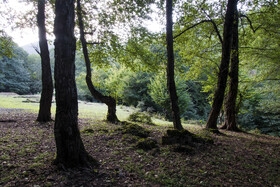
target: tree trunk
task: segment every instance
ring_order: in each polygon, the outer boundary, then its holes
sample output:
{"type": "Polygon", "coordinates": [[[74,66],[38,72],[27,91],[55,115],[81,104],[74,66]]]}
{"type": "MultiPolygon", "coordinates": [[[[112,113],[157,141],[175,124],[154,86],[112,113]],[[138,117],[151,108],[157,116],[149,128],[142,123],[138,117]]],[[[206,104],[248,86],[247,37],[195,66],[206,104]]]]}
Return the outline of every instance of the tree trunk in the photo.
{"type": "Polygon", "coordinates": [[[77,0],[77,12],[79,23],[80,35],[80,39],[82,43],[84,57],[87,71],[86,80],[87,85],[93,97],[101,102],[106,104],[108,107],[107,118],[106,116],[107,121],[114,123],[119,122],[119,121],[116,114],[116,101],[113,97],[107,96],[102,95],[98,90],[96,90],[93,84],[91,79],[92,75],[91,71],[89,55],[88,56],[87,43],[85,37],[83,20],[82,19],[82,10],[80,2],[80,0],[77,0]]]}
{"type": "Polygon", "coordinates": [[[39,33],[39,43],[41,60],[42,76],[42,91],[41,95],[39,112],[38,114],[37,121],[42,122],[52,121],[51,120],[51,108],[53,92],[53,84],[51,70],[49,52],[46,36],[45,19],[45,0],[38,0],[38,8],[37,21],[39,33]]]}
{"type": "Polygon", "coordinates": [[[177,96],[175,83],[174,76],[174,60],[173,41],[173,33],[172,29],[173,25],[172,16],[172,0],[166,0],[166,28],[167,54],[168,58],[167,63],[167,86],[169,94],[171,107],[172,114],[173,120],[173,124],[175,129],[182,130],[183,128],[181,124],[179,108],[178,103],[178,98],[177,96]]]}
{"type": "Polygon", "coordinates": [[[238,1],[239,0],[228,0],[227,9],[225,19],[223,37],[222,52],[222,56],[221,63],[219,69],[217,88],[215,92],[212,106],[208,119],[206,126],[206,128],[213,130],[214,132],[218,132],[217,127],[217,119],[221,109],[223,103],[225,90],[226,89],[227,79],[229,67],[230,58],[232,42],[232,30],[234,19],[234,13],[235,7],[238,1]]]}
{"type": "Polygon", "coordinates": [[[240,131],[237,126],[236,123],[236,102],[238,91],[238,81],[239,61],[239,55],[238,53],[239,49],[238,42],[239,44],[238,33],[238,24],[239,18],[238,20],[238,15],[237,4],[235,7],[235,11],[233,29],[232,43],[231,64],[231,69],[229,74],[230,80],[229,90],[227,99],[225,103],[225,121],[223,126],[222,129],[225,129],[233,131],[240,131]]]}
{"type": "Polygon", "coordinates": [[[92,157],[89,156],[84,147],[78,126],[78,113],[77,90],[75,80],[75,60],[76,40],[74,36],[74,22],[75,12],[74,7],[75,0],[56,0],[55,5],[55,14],[54,33],[56,38],[55,41],[55,78],[56,100],[56,112],[54,132],[57,150],[55,164],[62,167],[70,167],[89,166],[90,162],[94,161],[92,157]]]}

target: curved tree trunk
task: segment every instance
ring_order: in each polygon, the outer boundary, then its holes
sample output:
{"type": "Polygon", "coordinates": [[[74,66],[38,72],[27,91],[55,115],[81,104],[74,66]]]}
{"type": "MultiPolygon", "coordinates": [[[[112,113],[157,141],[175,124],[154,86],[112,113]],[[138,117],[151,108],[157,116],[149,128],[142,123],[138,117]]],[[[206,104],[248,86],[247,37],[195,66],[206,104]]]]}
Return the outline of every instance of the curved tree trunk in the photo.
{"type": "Polygon", "coordinates": [[[211,110],[208,119],[206,126],[206,128],[213,130],[214,132],[218,132],[217,127],[217,120],[223,103],[224,97],[227,81],[229,66],[231,50],[232,42],[232,30],[234,19],[234,13],[236,5],[238,1],[239,0],[228,0],[227,9],[225,19],[223,36],[222,53],[222,58],[219,70],[217,88],[214,95],[214,98],[211,110]]]}
{"type": "Polygon", "coordinates": [[[182,130],[183,128],[181,124],[179,108],[178,103],[178,99],[176,91],[176,87],[174,77],[174,59],[173,40],[173,34],[172,27],[173,29],[172,12],[172,0],[166,0],[166,28],[167,54],[168,58],[167,63],[167,86],[169,94],[171,107],[173,120],[173,124],[175,129],[182,130]]]}
{"type": "Polygon", "coordinates": [[[53,84],[51,70],[49,52],[46,36],[45,19],[45,0],[38,0],[38,6],[37,21],[39,32],[39,43],[41,60],[42,76],[42,91],[41,95],[39,112],[38,114],[37,121],[42,122],[52,121],[51,120],[51,108],[53,92],[53,84]]]}
{"type": "Polygon", "coordinates": [[[108,107],[107,118],[106,116],[107,121],[114,123],[119,122],[119,121],[116,114],[116,101],[113,97],[107,96],[102,95],[98,90],[96,90],[92,82],[91,78],[92,76],[91,72],[90,61],[87,48],[87,43],[85,37],[83,20],[82,19],[82,10],[80,2],[80,0],[77,0],[77,12],[79,23],[80,35],[80,39],[82,43],[84,57],[87,71],[86,80],[87,85],[93,97],[101,102],[106,104],[108,107]]]}
{"type": "Polygon", "coordinates": [[[237,115],[236,106],[236,102],[238,91],[238,82],[239,62],[239,55],[238,53],[239,49],[238,45],[239,41],[238,36],[238,21],[239,21],[238,17],[238,13],[237,6],[235,8],[234,22],[233,27],[233,39],[232,44],[231,65],[231,70],[229,74],[230,80],[229,90],[227,99],[225,103],[225,121],[223,126],[222,129],[225,129],[233,131],[240,131],[237,126],[236,123],[236,113],[237,115]]]}
{"type": "Polygon", "coordinates": [[[90,162],[95,160],[87,154],[83,144],[78,126],[78,110],[77,91],[75,79],[75,63],[76,40],[74,36],[74,20],[75,14],[74,7],[75,0],[56,0],[55,5],[55,14],[54,33],[56,38],[55,41],[55,78],[56,100],[56,112],[54,132],[57,150],[56,158],[54,163],[62,167],[70,167],[89,166],[90,162]]]}

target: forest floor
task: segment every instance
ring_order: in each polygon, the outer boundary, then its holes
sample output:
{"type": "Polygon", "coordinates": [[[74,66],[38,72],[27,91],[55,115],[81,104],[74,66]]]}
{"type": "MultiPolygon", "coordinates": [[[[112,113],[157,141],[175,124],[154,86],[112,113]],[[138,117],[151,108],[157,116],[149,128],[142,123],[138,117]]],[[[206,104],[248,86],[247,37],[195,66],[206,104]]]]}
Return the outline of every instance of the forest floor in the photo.
{"type": "Polygon", "coordinates": [[[79,118],[79,124],[82,138],[87,151],[100,163],[100,167],[88,169],[82,168],[62,171],[52,164],[56,150],[53,130],[54,122],[41,124],[35,121],[36,113],[29,110],[6,108],[0,108],[0,186],[31,186],[35,187],[50,186],[177,186],[275,186],[280,186],[280,138],[263,135],[230,132],[222,130],[220,135],[210,134],[200,126],[192,125],[185,126],[186,129],[200,136],[212,139],[215,143],[198,143],[185,150],[179,150],[173,145],[161,145],[161,138],[171,127],[164,125],[150,125],[137,123],[150,131],[148,138],[142,138],[124,131],[122,125],[111,124],[104,121],[91,118],[79,118]],[[154,149],[144,151],[135,145],[145,139],[152,139],[158,142],[154,149]]]}

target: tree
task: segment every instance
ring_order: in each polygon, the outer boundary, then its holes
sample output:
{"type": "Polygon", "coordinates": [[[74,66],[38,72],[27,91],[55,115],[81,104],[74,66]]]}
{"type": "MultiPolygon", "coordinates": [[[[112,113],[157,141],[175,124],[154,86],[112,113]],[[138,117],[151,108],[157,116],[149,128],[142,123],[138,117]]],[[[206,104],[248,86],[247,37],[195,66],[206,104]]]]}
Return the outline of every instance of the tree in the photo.
{"type": "Polygon", "coordinates": [[[75,67],[74,60],[75,62],[76,41],[74,34],[75,0],[56,0],[55,5],[55,14],[54,33],[56,38],[55,41],[55,78],[56,100],[56,112],[54,132],[57,150],[55,164],[64,167],[70,167],[89,166],[93,159],[86,151],[83,144],[78,126],[78,109],[77,92],[75,80],[75,67]]]}
{"type": "MultiPolygon", "coordinates": [[[[149,94],[152,99],[152,101],[156,103],[156,109],[165,114],[165,118],[169,120],[172,120],[170,104],[170,98],[168,94],[166,81],[166,73],[159,73],[155,75],[154,75],[150,82],[149,87],[149,94]]],[[[178,76],[175,77],[176,90],[178,94],[178,102],[179,110],[181,111],[180,116],[181,118],[190,119],[194,119],[194,118],[196,111],[194,110],[194,106],[192,100],[190,96],[186,81],[181,78],[178,76]]]]}
{"type": "Polygon", "coordinates": [[[37,121],[42,122],[46,122],[51,120],[51,108],[53,92],[53,85],[51,69],[48,45],[46,37],[45,16],[45,0],[38,0],[38,6],[37,21],[39,32],[39,43],[41,60],[42,76],[42,90],[41,95],[39,112],[38,114],[37,121]]]}
{"type": "Polygon", "coordinates": [[[14,92],[18,94],[29,94],[31,93],[30,88],[31,81],[30,80],[30,74],[28,70],[25,66],[27,59],[28,54],[21,48],[14,44],[12,51],[14,55],[10,58],[6,56],[1,57],[0,60],[0,91],[3,92],[14,92]]]}
{"type": "Polygon", "coordinates": [[[85,38],[84,23],[83,24],[82,13],[83,12],[82,10],[80,0],[77,0],[77,12],[79,23],[80,35],[80,39],[82,44],[84,57],[87,71],[86,80],[87,85],[93,97],[101,102],[106,104],[108,106],[108,110],[106,119],[111,122],[115,123],[119,121],[116,114],[116,101],[113,97],[109,96],[105,96],[97,90],[95,88],[92,82],[92,78],[91,80],[92,75],[91,70],[92,72],[90,65],[90,60],[87,47],[87,42],[85,38]]]}
{"type": "Polygon", "coordinates": [[[239,19],[237,7],[236,3],[234,14],[233,32],[232,37],[232,47],[231,60],[231,64],[229,76],[230,78],[229,85],[229,89],[224,106],[225,116],[224,125],[220,128],[235,131],[239,131],[239,130],[236,124],[236,113],[237,115],[236,108],[236,101],[238,92],[239,62],[239,46],[238,25],[239,19]]]}
{"type": "Polygon", "coordinates": [[[180,113],[178,103],[178,98],[177,96],[175,83],[174,76],[174,60],[173,41],[173,34],[172,27],[173,29],[172,12],[172,0],[166,0],[166,31],[167,51],[167,58],[168,56],[167,65],[167,86],[170,99],[171,111],[172,109],[173,124],[175,129],[181,130],[183,129],[180,118],[180,113]]]}
{"type": "Polygon", "coordinates": [[[206,126],[207,129],[212,129],[217,132],[217,120],[223,103],[225,90],[226,88],[228,74],[229,68],[230,57],[232,42],[232,31],[234,19],[234,13],[238,0],[228,0],[227,8],[224,25],[223,39],[222,48],[222,56],[221,63],[219,67],[218,79],[217,88],[214,94],[214,97],[212,106],[208,119],[206,126]]]}
{"type": "Polygon", "coordinates": [[[41,57],[37,54],[31,54],[33,55],[28,55],[27,60],[25,64],[26,69],[27,68],[30,75],[30,83],[31,81],[30,87],[30,91],[33,95],[34,93],[36,94],[42,91],[42,80],[41,61],[41,57]]]}
{"type": "Polygon", "coordinates": [[[13,54],[13,46],[14,44],[11,38],[11,37],[8,36],[5,31],[1,30],[0,31],[0,57],[6,56],[10,58],[11,58],[13,54]]]}

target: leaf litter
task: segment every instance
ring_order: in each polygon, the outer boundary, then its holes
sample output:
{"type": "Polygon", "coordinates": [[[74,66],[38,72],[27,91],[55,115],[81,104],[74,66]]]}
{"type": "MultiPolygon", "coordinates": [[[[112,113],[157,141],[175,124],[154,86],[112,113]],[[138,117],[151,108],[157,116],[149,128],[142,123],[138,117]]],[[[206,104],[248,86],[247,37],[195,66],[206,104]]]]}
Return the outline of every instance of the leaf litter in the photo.
{"type": "MultiPolygon", "coordinates": [[[[194,147],[191,154],[186,154],[174,151],[174,147],[170,145],[161,145],[151,150],[144,150],[137,148],[136,144],[138,137],[130,134],[124,134],[119,130],[121,126],[91,119],[79,119],[79,126],[86,149],[92,157],[99,161],[100,167],[91,169],[83,168],[62,171],[52,164],[56,150],[53,132],[54,122],[42,123],[35,122],[36,114],[23,110],[0,110],[0,186],[116,186],[212,186],[216,185],[225,186],[280,186],[280,160],[279,156],[280,150],[280,138],[263,135],[230,132],[221,130],[223,135],[210,134],[215,144],[200,144],[194,147]]],[[[150,131],[149,138],[160,142],[168,127],[138,124],[150,131]]],[[[187,129],[195,133],[203,131],[201,127],[187,129]]]]}

